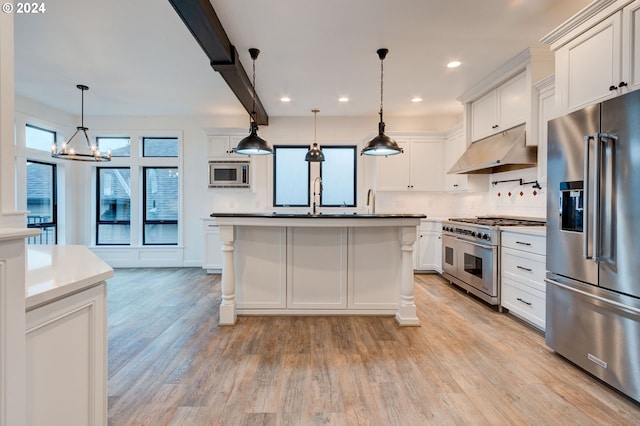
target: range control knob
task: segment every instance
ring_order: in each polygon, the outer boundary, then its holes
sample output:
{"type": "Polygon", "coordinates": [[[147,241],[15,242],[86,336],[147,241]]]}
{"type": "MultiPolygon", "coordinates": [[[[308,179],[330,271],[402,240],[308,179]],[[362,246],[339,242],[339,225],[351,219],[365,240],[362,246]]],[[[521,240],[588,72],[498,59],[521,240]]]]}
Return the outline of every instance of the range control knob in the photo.
{"type": "Polygon", "coordinates": [[[471,233],[472,237],[475,237],[476,236],[476,232],[474,231],[472,232],[471,233]]]}
{"type": "Polygon", "coordinates": [[[483,239],[488,240],[490,240],[490,236],[488,233],[484,235],[483,238],[483,239]]]}
{"type": "Polygon", "coordinates": [[[485,234],[481,232],[480,232],[477,234],[477,238],[482,239],[484,239],[485,238],[485,234]]]}

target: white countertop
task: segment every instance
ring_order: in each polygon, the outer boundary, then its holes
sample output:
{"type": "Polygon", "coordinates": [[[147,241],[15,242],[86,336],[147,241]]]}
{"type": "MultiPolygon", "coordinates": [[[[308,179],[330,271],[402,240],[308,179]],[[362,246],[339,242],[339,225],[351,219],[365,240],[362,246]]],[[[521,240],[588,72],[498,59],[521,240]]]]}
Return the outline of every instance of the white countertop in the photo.
{"type": "Polygon", "coordinates": [[[25,293],[27,310],[53,301],[93,286],[113,276],[113,269],[86,247],[81,245],[34,245],[27,247],[26,261],[27,265],[25,293]]]}

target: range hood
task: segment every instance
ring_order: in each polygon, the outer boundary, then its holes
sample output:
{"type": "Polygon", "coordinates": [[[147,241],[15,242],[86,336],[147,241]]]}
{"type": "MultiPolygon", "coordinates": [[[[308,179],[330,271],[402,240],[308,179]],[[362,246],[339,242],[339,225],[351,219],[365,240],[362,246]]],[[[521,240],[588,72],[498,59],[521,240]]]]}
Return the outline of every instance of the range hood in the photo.
{"type": "Polygon", "coordinates": [[[525,127],[524,124],[472,143],[447,173],[452,174],[488,174],[533,167],[537,165],[537,146],[526,146],[525,127]]]}

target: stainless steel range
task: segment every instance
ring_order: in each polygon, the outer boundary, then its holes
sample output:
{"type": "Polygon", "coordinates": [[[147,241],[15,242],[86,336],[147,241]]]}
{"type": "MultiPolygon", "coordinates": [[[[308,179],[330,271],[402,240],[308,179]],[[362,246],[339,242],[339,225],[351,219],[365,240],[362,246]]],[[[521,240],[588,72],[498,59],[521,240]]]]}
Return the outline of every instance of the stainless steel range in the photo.
{"type": "Polygon", "coordinates": [[[540,226],[546,223],[542,220],[528,218],[493,216],[469,218],[452,218],[443,222],[443,276],[453,283],[492,305],[500,305],[499,253],[500,239],[500,228],[511,226],[540,226]]]}

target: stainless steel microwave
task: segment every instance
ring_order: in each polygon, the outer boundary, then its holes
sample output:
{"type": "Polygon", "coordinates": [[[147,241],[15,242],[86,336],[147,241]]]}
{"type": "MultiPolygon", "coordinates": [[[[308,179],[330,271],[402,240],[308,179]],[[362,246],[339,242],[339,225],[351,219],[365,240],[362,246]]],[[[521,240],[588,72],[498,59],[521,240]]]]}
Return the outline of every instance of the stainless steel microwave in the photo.
{"type": "Polygon", "coordinates": [[[250,188],[250,161],[244,160],[211,160],[209,163],[209,188],[250,188]]]}

